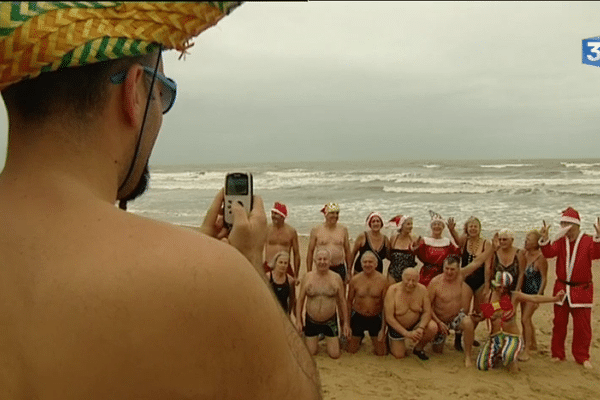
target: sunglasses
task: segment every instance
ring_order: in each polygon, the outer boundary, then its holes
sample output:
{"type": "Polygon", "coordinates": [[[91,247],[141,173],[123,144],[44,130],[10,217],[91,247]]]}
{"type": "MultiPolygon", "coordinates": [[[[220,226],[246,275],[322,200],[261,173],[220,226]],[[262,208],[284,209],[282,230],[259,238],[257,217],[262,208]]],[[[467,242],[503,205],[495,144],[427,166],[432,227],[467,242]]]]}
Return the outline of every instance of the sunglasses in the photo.
{"type": "MultiPolygon", "coordinates": [[[[165,114],[171,109],[175,101],[177,89],[176,83],[173,79],[169,78],[149,67],[142,65],[143,70],[151,76],[155,74],[157,80],[161,83],[160,96],[162,103],[162,113],[165,114]]],[[[116,84],[120,84],[124,82],[128,71],[126,70],[111,76],[110,79],[111,83],[116,84]]]]}

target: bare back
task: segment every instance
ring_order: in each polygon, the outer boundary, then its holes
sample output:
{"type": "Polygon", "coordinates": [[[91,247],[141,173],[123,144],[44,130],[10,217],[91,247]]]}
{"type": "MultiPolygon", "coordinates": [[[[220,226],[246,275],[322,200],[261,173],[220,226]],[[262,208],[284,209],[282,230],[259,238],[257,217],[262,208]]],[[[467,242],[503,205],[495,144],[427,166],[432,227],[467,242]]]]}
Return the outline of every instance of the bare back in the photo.
{"type": "Polygon", "coordinates": [[[4,329],[0,339],[0,399],[83,399],[130,398],[165,399],[184,389],[189,395],[213,398],[279,398],[294,390],[300,390],[313,398],[317,398],[318,376],[304,347],[252,265],[230,246],[191,230],[149,220],[118,210],[109,203],[93,198],[85,190],[57,189],[40,181],[34,190],[21,187],[0,177],[0,286],[0,313],[4,329]],[[260,371],[273,365],[277,373],[293,376],[300,380],[294,387],[266,387],[243,377],[249,371],[260,371]],[[242,340],[244,349],[259,351],[262,356],[248,357],[238,350],[242,340]],[[269,347],[280,348],[278,355],[265,348],[264,339],[269,337],[269,347]],[[244,288],[243,300],[238,294],[237,288],[244,288]]]}

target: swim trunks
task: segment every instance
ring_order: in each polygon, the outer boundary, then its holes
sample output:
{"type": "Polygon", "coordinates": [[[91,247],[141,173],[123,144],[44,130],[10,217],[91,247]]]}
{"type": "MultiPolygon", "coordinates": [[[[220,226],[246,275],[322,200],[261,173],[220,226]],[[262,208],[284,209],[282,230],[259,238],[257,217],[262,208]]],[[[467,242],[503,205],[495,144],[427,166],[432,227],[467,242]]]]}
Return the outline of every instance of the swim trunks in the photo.
{"type": "MultiPolygon", "coordinates": [[[[460,327],[463,319],[467,316],[462,308],[453,320],[447,324],[448,329],[457,332],[461,332],[460,327]]],[[[446,336],[442,332],[438,332],[434,338],[432,344],[438,345],[445,342],[446,336]]]]}
{"type": "Polygon", "coordinates": [[[350,323],[351,324],[352,336],[359,337],[365,337],[364,332],[368,331],[370,336],[373,337],[377,336],[382,326],[382,318],[381,314],[373,316],[365,316],[353,310],[352,311],[350,323]]]}
{"type": "Polygon", "coordinates": [[[344,263],[334,266],[331,266],[330,269],[331,270],[339,274],[342,279],[343,282],[345,282],[346,274],[346,267],[344,263]]]}
{"type": "Polygon", "coordinates": [[[501,361],[504,366],[507,366],[517,358],[524,345],[523,339],[518,335],[502,332],[496,334],[491,336],[481,349],[476,362],[477,368],[484,371],[496,367],[501,361]]]}
{"type": "MultiPolygon", "coordinates": [[[[390,340],[400,341],[405,339],[405,337],[401,334],[388,325],[388,336],[390,340]]],[[[421,321],[417,321],[414,325],[409,328],[408,331],[412,331],[419,323],[421,321]]]]}
{"type": "Polygon", "coordinates": [[[304,333],[306,337],[313,337],[322,334],[327,337],[337,337],[339,333],[337,321],[337,314],[334,314],[334,316],[328,320],[323,322],[314,321],[306,314],[306,323],[304,329],[304,333]]]}

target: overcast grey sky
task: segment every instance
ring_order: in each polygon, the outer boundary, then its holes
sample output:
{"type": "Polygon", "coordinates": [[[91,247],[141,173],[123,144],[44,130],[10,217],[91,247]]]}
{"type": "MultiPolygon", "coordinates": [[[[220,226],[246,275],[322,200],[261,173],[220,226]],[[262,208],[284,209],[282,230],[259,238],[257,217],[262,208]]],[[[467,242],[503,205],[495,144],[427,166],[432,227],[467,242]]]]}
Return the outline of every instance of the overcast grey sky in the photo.
{"type": "MultiPolygon", "coordinates": [[[[600,2],[463,3],[451,2],[311,2],[307,3],[246,3],[199,36],[185,61],[174,51],[165,52],[165,72],[178,82],[178,97],[174,107],[166,116],[150,164],[171,164],[278,161],[431,159],[597,158],[600,147],[600,68],[581,64],[581,40],[600,35],[600,2]]],[[[0,115],[0,151],[4,157],[6,137],[6,116],[3,106],[0,115]]]]}

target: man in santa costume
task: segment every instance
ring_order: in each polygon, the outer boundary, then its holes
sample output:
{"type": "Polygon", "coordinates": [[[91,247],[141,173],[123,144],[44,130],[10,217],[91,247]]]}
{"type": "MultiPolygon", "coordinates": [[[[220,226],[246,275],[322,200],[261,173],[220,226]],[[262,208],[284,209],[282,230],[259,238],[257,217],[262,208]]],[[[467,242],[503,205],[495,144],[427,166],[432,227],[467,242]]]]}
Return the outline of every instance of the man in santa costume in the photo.
{"type": "Polygon", "coordinates": [[[552,357],[554,361],[560,361],[565,359],[565,343],[569,314],[573,315],[573,329],[572,354],[577,362],[587,368],[592,368],[589,351],[591,342],[591,309],[593,301],[592,261],[600,258],[600,218],[595,223],[596,236],[592,237],[580,231],[580,218],[578,212],[570,207],[563,211],[560,222],[561,228],[554,241],[550,242],[548,235],[549,228],[544,221],[540,232],[542,236],[539,242],[544,257],[549,258],[557,257],[556,264],[556,279],[553,291],[553,295],[564,289],[566,293],[564,299],[554,304],[554,316],[551,346],[552,357]]]}

